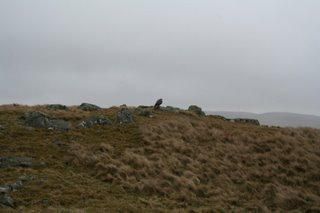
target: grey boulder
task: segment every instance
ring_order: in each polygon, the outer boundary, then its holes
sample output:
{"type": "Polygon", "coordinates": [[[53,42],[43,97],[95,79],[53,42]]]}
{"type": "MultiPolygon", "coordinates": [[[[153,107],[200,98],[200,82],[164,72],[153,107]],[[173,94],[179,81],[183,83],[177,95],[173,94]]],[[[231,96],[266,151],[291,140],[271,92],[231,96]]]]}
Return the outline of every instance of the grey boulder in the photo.
{"type": "Polygon", "coordinates": [[[25,112],[23,118],[24,120],[26,125],[29,126],[37,128],[49,128],[50,126],[50,119],[48,115],[44,113],[40,112],[25,112]]]}
{"type": "Polygon", "coordinates": [[[9,193],[10,189],[9,191],[7,187],[0,187],[0,205],[11,207],[13,208],[14,206],[14,202],[9,193]]]}
{"type": "Polygon", "coordinates": [[[121,107],[119,111],[117,113],[117,123],[120,124],[129,124],[134,122],[134,119],[132,114],[127,107],[121,107]]]}
{"type": "Polygon", "coordinates": [[[10,192],[19,190],[20,189],[23,187],[24,182],[36,179],[36,177],[34,176],[20,176],[17,180],[17,181],[11,184],[7,184],[0,186],[0,206],[11,207],[13,208],[15,206],[14,201],[10,195],[10,192]]]}
{"type": "Polygon", "coordinates": [[[31,167],[33,165],[32,160],[32,158],[26,157],[0,157],[0,168],[20,167],[31,167]]]}
{"type": "Polygon", "coordinates": [[[67,110],[67,106],[60,104],[49,104],[51,105],[47,105],[48,110],[49,109],[56,110],[67,110]]]}
{"type": "Polygon", "coordinates": [[[67,122],[63,120],[57,119],[53,119],[55,120],[51,120],[50,123],[50,127],[48,129],[56,130],[57,131],[68,131],[71,127],[71,125],[67,122]]]}
{"type": "Polygon", "coordinates": [[[100,107],[93,104],[87,103],[82,103],[78,108],[85,111],[94,111],[102,109],[100,107]]]}
{"type": "Polygon", "coordinates": [[[238,118],[234,119],[229,119],[233,122],[240,123],[250,124],[259,126],[260,124],[258,120],[256,119],[239,118],[238,118]]]}
{"type": "Polygon", "coordinates": [[[190,111],[200,116],[205,116],[205,114],[199,106],[195,105],[190,105],[188,109],[188,111],[190,111]]]}
{"type": "Polygon", "coordinates": [[[95,125],[108,125],[112,124],[112,121],[108,118],[104,116],[94,116],[90,117],[82,121],[78,124],[78,127],[89,128],[95,125]]]}
{"type": "Polygon", "coordinates": [[[57,119],[51,119],[50,116],[44,113],[40,112],[27,112],[23,115],[22,119],[23,118],[25,122],[25,125],[36,128],[42,128],[60,131],[65,131],[69,130],[71,125],[67,122],[63,120],[57,119]]]}
{"type": "Polygon", "coordinates": [[[172,112],[178,112],[181,110],[179,108],[170,106],[167,106],[162,108],[163,111],[172,112]]]}

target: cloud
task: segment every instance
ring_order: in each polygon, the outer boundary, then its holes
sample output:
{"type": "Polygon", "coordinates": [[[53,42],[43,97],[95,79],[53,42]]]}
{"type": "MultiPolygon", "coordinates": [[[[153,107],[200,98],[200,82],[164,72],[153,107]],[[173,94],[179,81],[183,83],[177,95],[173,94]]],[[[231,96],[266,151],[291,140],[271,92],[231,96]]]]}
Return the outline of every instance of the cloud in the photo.
{"type": "Polygon", "coordinates": [[[138,1],[43,1],[33,0],[26,2],[17,0],[0,2],[0,75],[1,103],[16,102],[32,104],[55,102],[77,104],[85,100],[106,106],[126,103],[130,105],[151,104],[158,98],[164,98],[164,104],[186,107],[191,104],[198,104],[206,109],[262,112],[267,111],[288,111],[319,114],[320,100],[316,98],[320,87],[317,81],[320,77],[318,56],[320,55],[320,30],[318,26],[320,3],[313,1],[304,2],[298,1],[219,1],[138,1]]]}

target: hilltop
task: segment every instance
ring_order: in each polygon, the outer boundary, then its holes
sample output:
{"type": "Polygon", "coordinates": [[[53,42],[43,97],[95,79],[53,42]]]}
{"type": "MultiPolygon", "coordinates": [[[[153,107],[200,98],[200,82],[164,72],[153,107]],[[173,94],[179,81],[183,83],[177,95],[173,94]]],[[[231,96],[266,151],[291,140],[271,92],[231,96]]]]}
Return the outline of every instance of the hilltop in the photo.
{"type": "Polygon", "coordinates": [[[227,121],[221,116],[207,116],[196,110],[183,110],[172,107],[166,107],[156,110],[146,106],[134,107],[112,107],[107,109],[88,105],[66,107],[58,105],[41,106],[1,105],[0,110],[0,206],[0,212],[30,211],[39,212],[275,212],[320,212],[320,130],[309,128],[278,128],[254,125],[249,123],[239,123],[227,121]]]}

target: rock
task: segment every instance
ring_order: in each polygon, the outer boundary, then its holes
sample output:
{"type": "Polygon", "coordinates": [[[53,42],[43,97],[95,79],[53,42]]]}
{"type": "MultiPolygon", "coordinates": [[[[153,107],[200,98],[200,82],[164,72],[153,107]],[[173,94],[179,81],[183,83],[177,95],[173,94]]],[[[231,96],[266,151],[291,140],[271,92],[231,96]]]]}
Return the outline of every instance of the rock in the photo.
{"type": "Polygon", "coordinates": [[[0,193],[9,193],[10,192],[10,188],[6,186],[0,186],[0,193]]]}
{"type": "Polygon", "coordinates": [[[14,202],[9,193],[8,189],[4,187],[0,187],[0,204],[4,206],[12,207],[13,209],[14,205],[14,202]]]}
{"type": "Polygon", "coordinates": [[[152,114],[153,106],[149,106],[139,105],[135,110],[135,111],[139,116],[152,117],[153,117],[153,112],[152,114]]]}
{"type": "Polygon", "coordinates": [[[85,111],[94,111],[102,109],[98,106],[92,104],[86,103],[82,103],[78,108],[85,111]]]}
{"type": "Polygon", "coordinates": [[[1,125],[0,126],[0,131],[5,130],[5,127],[1,125]]]}
{"type": "Polygon", "coordinates": [[[134,122],[133,116],[132,114],[127,107],[121,107],[120,111],[117,112],[117,123],[122,124],[129,124],[134,122]]]}
{"type": "Polygon", "coordinates": [[[152,111],[145,109],[144,109],[140,111],[139,110],[138,115],[148,117],[153,117],[153,115],[152,111]]]}
{"type": "Polygon", "coordinates": [[[47,114],[40,112],[26,112],[23,117],[23,118],[25,121],[25,125],[32,127],[38,128],[42,128],[60,131],[66,131],[70,129],[71,125],[67,122],[63,120],[57,119],[51,119],[47,114]]]}
{"type": "Polygon", "coordinates": [[[59,104],[49,104],[51,105],[47,105],[48,110],[49,109],[56,110],[67,110],[68,109],[67,106],[59,104]]]}
{"type": "Polygon", "coordinates": [[[7,184],[3,186],[0,186],[0,205],[4,206],[13,207],[14,207],[14,202],[10,195],[10,192],[19,190],[20,189],[23,187],[23,183],[26,181],[33,180],[37,177],[34,176],[20,176],[15,183],[11,184],[7,184]]]}
{"type": "Polygon", "coordinates": [[[178,112],[181,110],[179,108],[170,106],[168,106],[161,108],[163,111],[172,112],[178,112]]]}
{"type": "Polygon", "coordinates": [[[19,177],[18,176],[18,181],[20,181],[24,182],[34,180],[38,178],[37,176],[32,176],[34,175],[29,176],[27,175],[23,175],[19,177]]]}
{"type": "Polygon", "coordinates": [[[152,106],[148,106],[140,105],[136,108],[141,109],[148,109],[148,108],[152,109],[154,107],[152,106]]]}
{"type": "Polygon", "coordinates": [[[34,164],[32,162],[32,158],[24,157],[0,157],[0,168],[18,167],[30,167],[34,164]]]}
{"type": "Polygon", "coordinates": [[[26,112],[23,117],[25,121],[25,124],[32,127],[39,128],[49,128],[50,126],[50,119],[48,115],[44,113],[40,112],[26,112]]]}
{"type": "Polygon", "coordinates": [[[209,118],[213,118],[222,120],[226,121],[227,120],[229,120],[224,117],[219,115],[208,115],[209,118]]]}
{"type": "Polygon", "coordinates": [[[112,121],[108,118],[104,116],[93,116],[91,117],[86,119],[80,122],[77,126],[80,127],[89,128],[95,125],[108,125],[112,124],[112,121]]]}
{"type": "Polygon", "coordinates": [[[190,105],[188,109],[188,111],[194,112],[196,114],[200,116],[205,116],[205,114],[200,107],[199,107],[195,105],[190,105]]]}
{"type": "Polygon", "coordinates": [[[9,185],[9,186],[11,189],[11,191],[16,191],[22,188],[23,184],[24,183],[20,180],[18,180],[14,183],[9,185]]]}
{"type": "Polygon", "coordinates": [[[230,119],[231,122],[242,123],[255,125],[259,126],[260,125],[259,121],[255,119],[250,119],[239,118],[235,119],[230,119]]]}
{"type": "Polygon", "coordinates": [[[58,131],[66,131],[70,130],[71,126],[68,122],[67,122],[63,120],[57,119],[55,120],[51,120],[50,123],[50,127],[47,129],[50,129],[58,131]]]}

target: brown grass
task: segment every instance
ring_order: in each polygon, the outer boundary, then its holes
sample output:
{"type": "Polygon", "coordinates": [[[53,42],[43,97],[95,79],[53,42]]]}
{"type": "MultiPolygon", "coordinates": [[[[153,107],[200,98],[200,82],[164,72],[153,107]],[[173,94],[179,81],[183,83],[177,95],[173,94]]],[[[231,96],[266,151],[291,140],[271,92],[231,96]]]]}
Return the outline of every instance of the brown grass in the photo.
{"type": "Polygon", "coordinates": [[[154,118],[136,117],[136,123],[131,125],[98,126],[88,129],[74,129],[66,133],[55,133],[44,130],[28,130],[20,124],[14,122],[23,111],[40,110],[58,118],[62,118],[74,123],[93,114],[100,114],[114,118],[117,108],[103,109],[99,112],[84,112],[72,106],[68,111],[53,111],[41,106],[31,108],[27,106],[0,106],[0,124],[10,127],[8,135],[0,136],[0,145],[7,150],[2,155],[32,156],[38,161],[45,161],[49,167],[42,169],[8,169],[0,174],[0,184],[13,180],[19,174],[35,174],[39,176],[38,181],[45,181],[45,187],[32,183],[20,192],[15,193],[17,204],[25,209],[43,209],[58,212],[68,209],[78,213],[83,207],[85,212],[103,212],[106,208],[110,211],[157,212],[256,212],[320,211],[320,130],[308,128],[272,128],[232,123],[212,116],[200,118],[189,112],[172,113],[159,111],[154,111],[154,118]],[[62,139],[67,144],[61,149],[52,145],[51,140],[62,139]],[[46,197],[52,204],[45,206],[40,201],[46,197]],[[35,194],[28,195],[28,190],[33,190],[35,194]]]}

